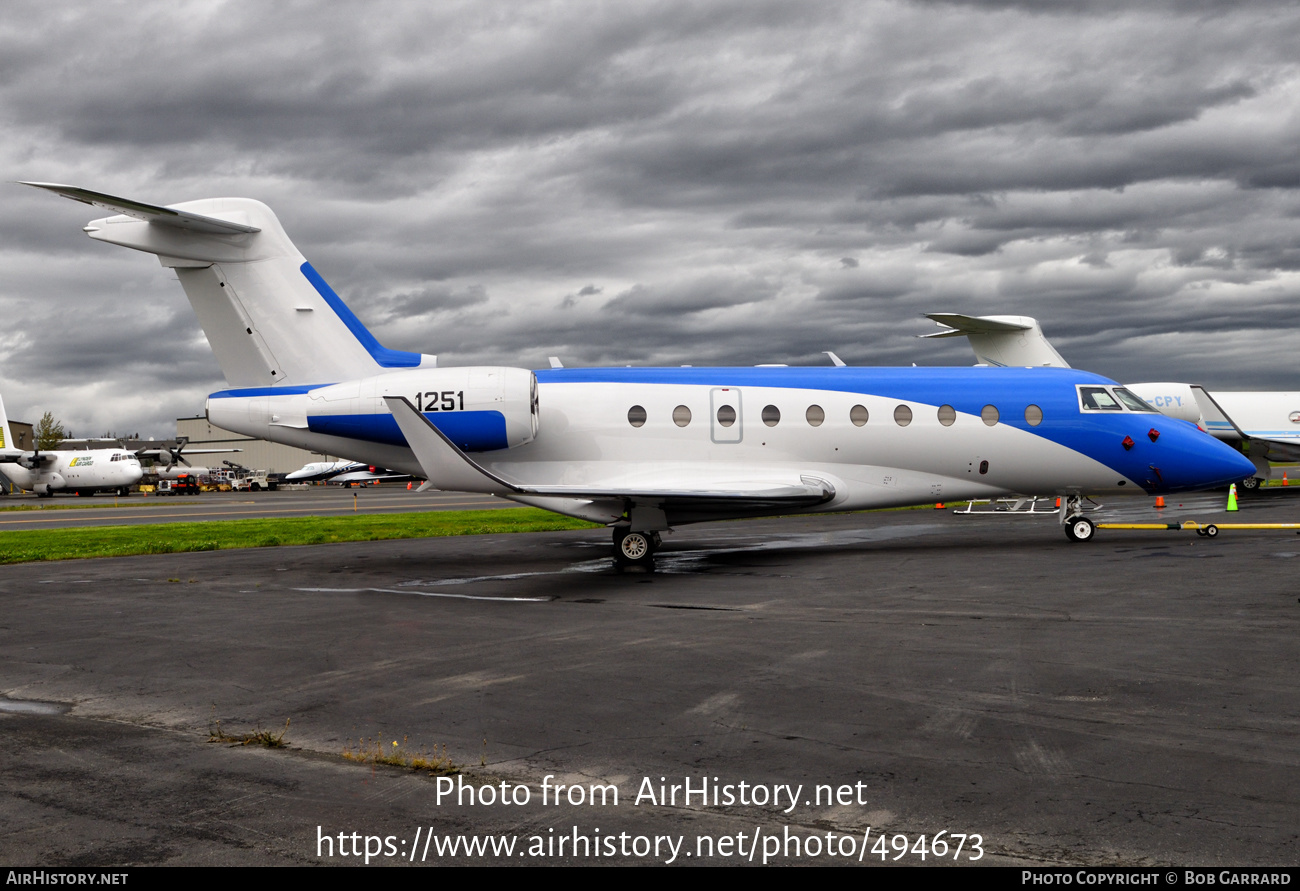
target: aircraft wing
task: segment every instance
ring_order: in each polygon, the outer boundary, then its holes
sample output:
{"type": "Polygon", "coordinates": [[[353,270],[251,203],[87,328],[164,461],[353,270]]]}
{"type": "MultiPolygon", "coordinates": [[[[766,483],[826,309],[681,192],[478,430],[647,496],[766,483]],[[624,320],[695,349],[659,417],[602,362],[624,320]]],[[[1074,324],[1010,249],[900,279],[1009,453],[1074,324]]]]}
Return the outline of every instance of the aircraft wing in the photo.
{"type": "Polygon", "coordinates": [[[1192,387],[1202,408],[1206,429],[1222,438],[1235,436],[1252,443],[1251,456],[1264,452],[1262,456],[1274,461],[1300,460],[1300,392],[1208,392],[1199,387],[1192,387]]]}
{"type": "Polygon", "coordinates": [[[34,182],[20,182],[22,184],[52,192],[69,199],[147,222],[209,234],[229,235],[257,233],[262,230],[256,227],[161,206],[154,206],[135,201],[62,184],[34,182]]]}
{"type": "Polygon", "coordinates": [[[782,480],[746,480],[717,483],[706,488],[630,486],[626,488],[567,486],[527,486],[513,483],[482,467],[455,445],[404,397],[386,396],[385,401],[428,480],[422,487],[490,494],[508,498],[606,522],[617,520],[629,502],[681,516],[741,516],[772,509],[810,507],[833,500],[836,493],[832,483],[812,475],[803,475],[797,484],[782,480]],[[592,507],[578,512],[584,502],[592,507]],[[563,502],[573,509],[555,507],[563,502]]]}
{"type": "Polygon", "coordinates": [[[45,464],[54,463],[57,459],[57,455],[50,452],[14,451],[0,452],[0,463],[15,463],[30,469],[45,464]]]}

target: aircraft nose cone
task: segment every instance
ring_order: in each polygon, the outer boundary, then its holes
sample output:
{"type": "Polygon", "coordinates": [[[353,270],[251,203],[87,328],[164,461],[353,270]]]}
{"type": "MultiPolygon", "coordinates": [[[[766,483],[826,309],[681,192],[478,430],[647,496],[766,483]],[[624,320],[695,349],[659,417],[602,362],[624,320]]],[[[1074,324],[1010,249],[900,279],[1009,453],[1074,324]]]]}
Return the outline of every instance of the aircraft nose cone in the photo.
{"type": "Polygon", "coordinates": [[[1257,473],[1253,463],[1241,453],[1200,430],[1188,430],[1185,446],[1177,451],[1182,452],[1181,460],[1172,461],[1172,474],[1165,473],[1165,482],[1171,488],[1195,490],[1210,488],[1240,481],[1257,473]]]}
{"type": "Polygon", "coordinates": [[[1234,450],[1228,449],[1233,453],[1224,460],[1224,482],[1234,482],[1254,476],[1256,472],[1255,465],[1243,455],[1234,450]]]}

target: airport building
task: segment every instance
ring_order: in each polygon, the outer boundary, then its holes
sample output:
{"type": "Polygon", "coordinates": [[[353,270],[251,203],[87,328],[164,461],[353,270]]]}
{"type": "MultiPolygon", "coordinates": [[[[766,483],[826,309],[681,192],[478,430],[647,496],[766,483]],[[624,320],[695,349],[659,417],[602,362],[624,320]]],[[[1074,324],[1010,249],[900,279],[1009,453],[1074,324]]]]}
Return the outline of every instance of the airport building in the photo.
{"type": "Polygon", "coordinates": [[[291,473],[309,463],[340,460],[339,456],[330,455],[250,437],[229,431],[212,424],[203,416],[177,419],[177,438],[188,437],[187,454],[191,449],[196,452],[206,449],[241,449],[236,453],[210,455],[186,454],[187,459],[196,465],[221,467],[223,461],[230,461],[250,469],[265,470],[270,473],[291,473]]]}

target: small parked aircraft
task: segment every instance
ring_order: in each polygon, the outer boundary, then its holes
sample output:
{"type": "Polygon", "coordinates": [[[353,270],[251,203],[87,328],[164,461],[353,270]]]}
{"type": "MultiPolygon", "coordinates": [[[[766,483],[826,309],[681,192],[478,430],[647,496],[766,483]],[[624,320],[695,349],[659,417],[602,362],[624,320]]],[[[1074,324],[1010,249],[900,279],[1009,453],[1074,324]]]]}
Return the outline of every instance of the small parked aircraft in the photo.
{"type": "Polygon", "coordinates": [[[408,474],[395,473],[372,465],[343,459],[335,462],[312,462],[297,470],[286,475],[284,479],[289,482],[312,482],[325,481],[347,485],[358,483],[363,484],[378,480],[407,478],[408,474]]]}

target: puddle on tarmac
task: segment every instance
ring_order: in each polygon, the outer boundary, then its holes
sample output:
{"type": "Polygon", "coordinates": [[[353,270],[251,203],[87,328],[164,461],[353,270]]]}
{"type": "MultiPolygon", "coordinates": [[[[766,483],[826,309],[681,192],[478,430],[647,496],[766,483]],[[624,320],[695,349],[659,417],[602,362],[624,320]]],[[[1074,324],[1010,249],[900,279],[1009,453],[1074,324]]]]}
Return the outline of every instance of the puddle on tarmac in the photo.
{"type": "Polygon", "coordinates": [[[13,700],[6,697],[0,697],[0,713],[48,715],[56,715],[63,714],[70,710],[70,706],[62,703],[46,702],[30,700],[13,700]]]}
{"type": "MultiPolygon", "coordinates": [[[[893,540],[931,534],[948,529],[944,524],[918,524],[911,525],[835,531],[822,533],[775,533],[760,541],[728,535],[698,539],[706,548],[660,551],[655,562],[657,574],[686,574],[707,571],[711,561],[724,554],[849,545],[893,540]]],[[[298,587],[291,590],[310,593],[391,593],[457,599],[509,602],[547,602],[560,599],[556,596],[495,596],[443,591],[439,589],[489,582],[498,582],[579,573],[588,574],[612,572],[612,559],[608,555],[594,559],[579,561],[556,570],[435,579],[415,579],[395,583],[391,588],[369,587],[298,587]]]]}

